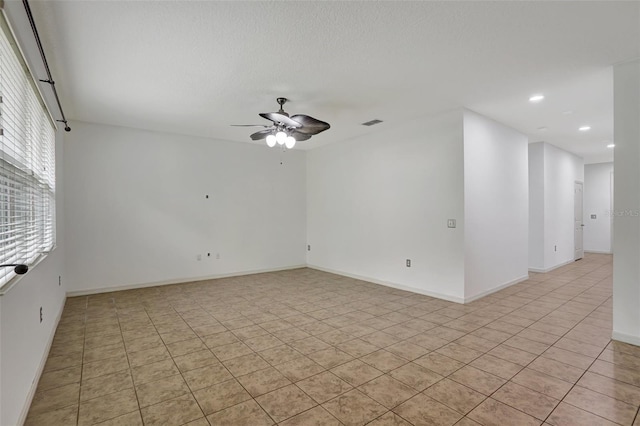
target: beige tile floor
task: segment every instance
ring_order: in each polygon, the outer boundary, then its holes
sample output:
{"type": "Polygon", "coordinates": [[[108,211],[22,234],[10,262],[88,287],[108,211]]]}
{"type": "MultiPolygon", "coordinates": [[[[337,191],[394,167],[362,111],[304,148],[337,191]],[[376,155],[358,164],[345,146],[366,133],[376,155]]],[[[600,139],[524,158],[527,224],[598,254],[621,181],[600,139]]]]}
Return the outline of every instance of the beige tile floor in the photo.
{"type": "Polygon", "coordinates": [[[465,306],[310,269],[304,269],[68,299],[27,420],[28,425],[269,425],[499,425],[640,425],[637,414],[640,403],[640,348],[610,341],[611,326],[612,256],[588,255],[583,260],[545,274],[532,274],[530,279],[465,306]]]}

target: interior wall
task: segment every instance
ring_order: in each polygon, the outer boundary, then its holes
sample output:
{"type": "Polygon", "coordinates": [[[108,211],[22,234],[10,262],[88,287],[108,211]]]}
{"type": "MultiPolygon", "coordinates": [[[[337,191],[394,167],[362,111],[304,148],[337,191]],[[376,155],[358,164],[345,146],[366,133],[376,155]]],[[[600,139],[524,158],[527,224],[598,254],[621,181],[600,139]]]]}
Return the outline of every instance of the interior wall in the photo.
{"type": "Polygon", "coordinates": [[[66,298],[65,249],[64,205],[62,200],[64,195],[64,183],[62,178],[63,158],[63,131],[58,131],[56,137],[56,248],[41,262],[33,267],[5,294],[0,297],[0,425],[18,425],[23,421],[38,378],[47,356],[50,343],[66,298]],[[40,307],[42,307],[43,319],[40,323],[40,307]]]}
{"type": "Polygon", "coordinates": [[[584,183],[584,163],[581,157],[544,142],[529,144],[529,151],[531,158],[529,162],[530,190],[530,200],[532,216],[530,235],[533,233],[538,234],[530,240],[530,260],[529,269],[538,272],[546,272],[573,261],[574,257],[574,185],[576,181],[584,183]],[[539,219],[541,192],[542,197],[543,225],[541,229],[539,219]],[[531,263],[531,261],[539,262],[542,258],[542,265],[531,263]],[[540,158],[540,149],[542,153],[540,158]]]}
{"type": "Polygon", "coordinates": [[[556,147],[550,144],[545,143],[544,150],[544,189],[545,195],[544,208],[545,224],[544,249],[545,269],[549,270],[568,263],[574,261],[575,253],[574,248],[575,244],[574,219],[575,198],[574,194],[576,181],[584,182],[584,163],[582,158],[574,154],[556,147]]]}
{"type": "Polygon", "coordinates": [[[612,202],[613,196],[612,192],[613,168],[613,162],[589,164],[584,166],[584,217],[583,221],[585,225],[584,230],[584,247],[585,251],[600,253],[611,253],[611,243],[613,219],[612,210],[612,202]],[[591,217],[595,214],[595,218],[591,217]]]}
{"type": "Polygon", "coordinates": [[[464,192],[465,300],[471,300],[528,278],[528,220],[529,208],[528,185],[528,137],[523,134],[479,114],[465,109],[464,115],[464,192]]]}
{"type": "Polygon", "coordinates": [[[545,270],[544,255],[544,249],[545,245],[544,236],[544,210],[544,143],[531,143],[528,148],[529,197],[529,269],[539,271],[545,270]]]}
{"type": "Polygon", "coordinates": [[[308,243],[312,249],[307,254],[307,262],[310,266],[461,302],[464,297],[464,222],[462,124],[462,111],[458,111],[427,118],[417,119],[401,127],[379,128],[375,134],[315,149],[307,153],[307,223],[308,243]],[[457,219],[457,229],[447,228],[447,219],[457,219]],[[406,259],[411,259],[411,267],[406,266],[406,259]]]}
{"type": "Polygon", "coordinates": [[[640,269],[640,60],[614,66],[614,122],[615,146],[614,164],[616,176],[614,183],[614,236],[613,240],[614,262],[613,285],[613,338],[640,346],[640,269]]]}
{"type": "Polygon", "coordinates": [[[67,271],[70,292],[94,292],[128,286],[195,280],[200,278],[304,266],[306,233],[305,152],[297,150],[284,151],[254,144],[242,144],[95,124],[74,122],[65,143],[64,179],[67,191],[65,197],[67,229],[67,271]]]}

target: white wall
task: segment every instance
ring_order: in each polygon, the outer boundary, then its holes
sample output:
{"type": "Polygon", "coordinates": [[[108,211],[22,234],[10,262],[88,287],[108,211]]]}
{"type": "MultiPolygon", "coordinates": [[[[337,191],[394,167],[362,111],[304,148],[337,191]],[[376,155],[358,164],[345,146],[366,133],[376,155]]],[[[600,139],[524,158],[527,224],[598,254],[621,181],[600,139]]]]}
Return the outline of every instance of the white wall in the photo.
{"type": "Polygon", "coordinates": [[[528,170],[528,140],[527,136],[501,124],[471,111],[464,110],[464,190],[465,300],[471,300],[500,288],[528,278],[528,170]]]}
{"type": "Polygon", "coordinates": [[[529,268],[533,270],[544,270],[544,249],[545,245],[544,236],[544,193],[544,143],[534,143],[529,145],[528,160],[529,184],[529,268]]]}
{"type": "Polygon", "coordinates": [[[640,60],[614,66],[614,126],[615,142],[614,165],[615,169],[614,192],[614,227],[613,322],[613,338],[640,346],[640,170],[640,60]]]}
{"type": "Polygon", "coordinates": [[[307,261],[310,266],[400,287],[461,302],[464,297],[464,241],[462,115],[461,110],[433,117],[419,119],[401,127],[380,128],[375,134],[315,149],[307,153],[307,235],[311,250],[307,254],[307,261]],[[457,219],[457,229],[446,228],[448,218],[457,219]],[[405,259],[412,259],[411,268],[405,266],[405,259]]]}
{"type": "MultiPolygon", "coordinates": [[[[530,192],[535,197],[530,199],[531,209],[539,212],[539,196],[540,192],[539,179],[540,168],[542,168],[543,216],[543,223],[542,238],[538,237],[530,239],[530,260],[544,259],[542,266],[529,263],[529,269],[535,271],[547,271],[568,263],[574,260],[574,185],[576,181],[584,182],[584,164],[582,158],[544,142],[529,144],[529,151],[533,157],[529,163],[531,180],[530,192]],[[543,152],[541,163],[539,156],[540,145],[543,152]]],[[[531,232],[539,233],[539,217],[534,214],[532,218],[535,222],[531,222],[531,232]]]]}
{"type": "Polygon", "coordinates": [[[585,225],[584,230],[584,251],[600,253],[611,253],[612,217],[612,207],[613,162],[590,164],[584,166],[584,217],[583,221],[585,225]],[[596,215],[595,219],[591,219],[591,215],[596,215]]]}
{"type": "Polygon", "coordinates": [[[582,158],[549,144],[545,144],[545,158],[544,162],[545,184],[545,244],[544,249],[545,269],[554,268],[572,261],[575,257],[574,245],[574,210],[575,206],[574,193],[576,181],[584,182],[584,164],[582,158]]]}
{"type": "Polygon", "coordinates": [[[64,185],[62,177],[63,157],[62,146],[63,132],[59,131],[56,138],[56,217],[57,247],[41,262],[31,269],[4,295],[0,299],[0,425],[18,425],[25,415],[38,378],[47,356],[49,345],[53,336],[57,322],[65,301],[66,283],[64,268],[65,259],[64,222],[64,208],[63,201],[64,185]],[[39,318],[40,306],[43,310],[43,323],[39,318]],[[58,276],[62,276],[62,285],[59,285],[58,276]]]}
{"type": "Polygon", "coordinates": [[[305,264],[305,186],[305,152],[297,150],[284,152],[261,145],[235,143],[102,125],[74,122],[72,132],[66,137],[64,173],[67,234],[67,272],[70,292],[90,292],[126,286],[194,280],[199,278],[300,266],[305,264]],[[196,261],[198,253],[204,257],[196,261]]]}

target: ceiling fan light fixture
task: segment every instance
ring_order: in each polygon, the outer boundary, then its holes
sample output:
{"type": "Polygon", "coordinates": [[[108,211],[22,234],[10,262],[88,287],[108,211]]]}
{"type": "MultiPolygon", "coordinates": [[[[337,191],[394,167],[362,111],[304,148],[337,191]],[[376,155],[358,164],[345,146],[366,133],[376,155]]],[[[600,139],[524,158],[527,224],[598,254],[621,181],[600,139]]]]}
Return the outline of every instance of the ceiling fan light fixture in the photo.
{"type": "Polygon", "coordinates": [[[276,136],[272,134],[271,134],[266,137],[266,142],[269,147],[273,147],[275,146],[277,142],[276,140],[276,136]]]}
{"type": "Polygon", "coordinates": [[[283,145],[285,143],[287,136],[287,134],[286,133],[282,131],[278,131],[275,136],[276,138],[276,140],[279,145],[283,145]]]}
{"type": "Polygon", "coordinates": [[[295,146],[296,142],[296,139],[292,136],[288,136],[285,141],[285,145],[287,149],[291,149],[295,146]]]}

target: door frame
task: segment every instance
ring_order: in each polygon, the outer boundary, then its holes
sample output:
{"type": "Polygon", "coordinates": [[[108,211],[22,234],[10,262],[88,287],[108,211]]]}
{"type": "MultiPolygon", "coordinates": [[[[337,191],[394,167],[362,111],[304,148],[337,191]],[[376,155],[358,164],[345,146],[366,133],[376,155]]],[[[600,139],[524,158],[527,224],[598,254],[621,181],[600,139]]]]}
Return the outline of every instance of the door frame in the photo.
{"type": "Polygon", "coordinates": [[[576,261],[584,258],[584,197],[584,181],[574,180],[574,216],[573,225],[574,235],[574,261],[576,261]],[[582,196],[581,216],[580,218],[582,238],[582,244],[581,257],[576,257],[576,214],[575,216],[576,198],[575,193],[576,184],[580,184],[582,189],[582,196]]]}

